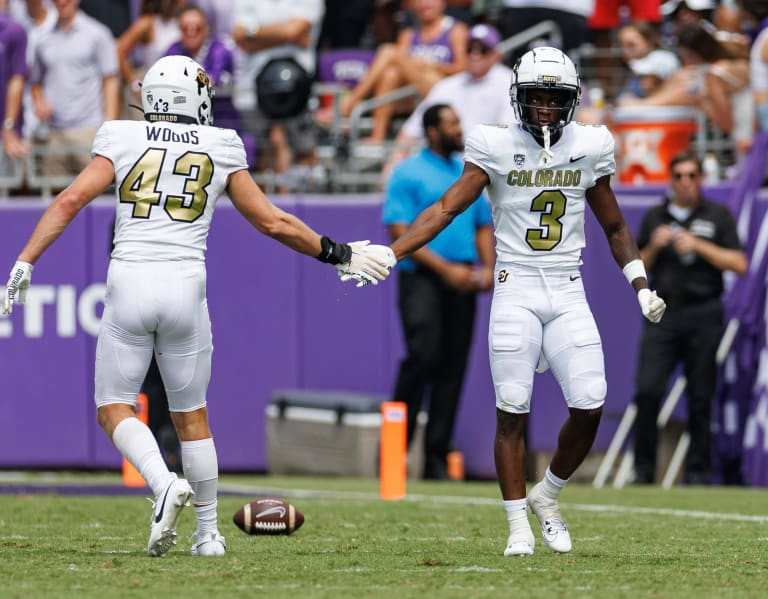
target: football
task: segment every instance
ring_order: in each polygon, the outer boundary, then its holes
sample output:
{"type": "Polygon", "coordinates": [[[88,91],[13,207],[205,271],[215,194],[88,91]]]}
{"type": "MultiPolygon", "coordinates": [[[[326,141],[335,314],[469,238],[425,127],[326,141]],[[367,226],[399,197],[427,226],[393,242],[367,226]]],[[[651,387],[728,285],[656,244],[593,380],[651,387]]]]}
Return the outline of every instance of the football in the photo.
{"type": "Polygon", "coordinates": [[[247,534],[256,535],[289,535],[301,527],[304,521],[304,515],[291,504],[279,498],[259,498],[245,504],[234,513],[233,520],[235,525],[247,534]]]}

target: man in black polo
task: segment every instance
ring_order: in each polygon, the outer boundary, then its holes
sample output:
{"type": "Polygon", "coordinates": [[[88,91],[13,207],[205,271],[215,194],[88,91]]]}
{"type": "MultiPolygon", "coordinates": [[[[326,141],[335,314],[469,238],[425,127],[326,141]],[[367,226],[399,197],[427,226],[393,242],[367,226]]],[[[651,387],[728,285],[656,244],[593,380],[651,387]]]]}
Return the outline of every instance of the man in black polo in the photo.
{"type": "Polygon", "coordinates": [[[735,220],[727,208],[701,196],[702,172],[701,160],[694,153],[684,152],[674,157],[670,163],[671,192],[663,204],[648,210],[636,240],[652,286],[667,303],[667,313],[660,323],[644,327],[637,366],[635,403],[638,409],[635,432],[634,459],[636,482],[640,484],[654,483],[657,440],[657,414],[672,374],[678,363],[682,363],[688,401],[688,430],[691,441],[685,464],[684,480],[688,484],[708,484],[710,471],[710,421],[711,403],[716,381],[715,355],[723,330],[723,310],[721,299],[723,288],[723,271],[730,270],[740,275],[746,272],[748,263],[739,241],[735,220]]]}

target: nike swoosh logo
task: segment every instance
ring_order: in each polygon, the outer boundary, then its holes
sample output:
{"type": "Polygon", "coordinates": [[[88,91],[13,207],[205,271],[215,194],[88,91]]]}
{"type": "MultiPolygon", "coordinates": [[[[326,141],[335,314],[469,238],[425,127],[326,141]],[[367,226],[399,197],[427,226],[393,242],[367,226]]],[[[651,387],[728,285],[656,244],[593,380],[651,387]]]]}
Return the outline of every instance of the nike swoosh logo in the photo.
{"type": "Polygon", "coordinates": [[[165,502],[166,504],[167,495],[170,490],[171,485],[169,485],[163,497],[163,499],[161,505],[160,510],[156,516],[155,519],[155,523],[159,523],[161,520],[164,512],[165,502]]]}
{"type": "Polygon", "coordinates": [[[570,276],[569,277],[570,281],[574,281],[579,279],[580,277],[580,275],[572,275],[570,276]]]}
{"type": "Polygon", "coordinates": [[[263,517],[270,516],[268,515],[278,514],[280,518],[284,518],[286,514],[286,509],[281,506],[269,508],[258,513],[254,517],[257,519],[263,517]]]}
{"type": "Polygon", "coordinates": [[[582,155],[575,157],[571,156],[570,159],[570,163],[573,163],[582,159],[585,158],[586,155],[582,155]]]}

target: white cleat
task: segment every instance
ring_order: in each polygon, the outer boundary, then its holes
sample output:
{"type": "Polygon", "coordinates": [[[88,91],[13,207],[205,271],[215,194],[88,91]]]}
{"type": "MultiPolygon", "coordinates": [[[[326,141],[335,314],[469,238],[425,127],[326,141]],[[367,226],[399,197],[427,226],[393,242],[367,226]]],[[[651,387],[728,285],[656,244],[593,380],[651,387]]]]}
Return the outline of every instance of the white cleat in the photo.
{"type": "Polygon", "coordinates": [[[541,483],[537,483],[527,495],[528,505],[541,523],[543,542],[554,551],[560,553],[566,553],[572,551],[572,544],[570,535],[566,525],[561,517],[558,502],[544,497],[541,491],[541,483]]]}
{"type": "Polygon", "coordinates": [[[506,547],[504,551],[504,557],[523,555],[533,555],[535,543],[535,539],[532,532],[528,526],[528,530],[517,531],[511,534],[508,539],[506,547]]]}
{"type": "Polygon", "coordinates": [[[226,552],[226,545],[225,538],[217,532],[205,533],[199,541],[196,534],[195,536],[196,541],[190,551],[192,556],[215,557],[224,556],[226,552]]]}
{"type": "Polygon", "coordinates": [[[184,506],[189,505],[189,500],[193,492],[188,482],[183,479],[174,479],[168,485],[163,493],[157,497],[153,504],[153,511],[150,526],[150,534],[146,552],[153,557],[160,557],[166,554],[176,542],[176,525],[182,510],[184,506]]]}

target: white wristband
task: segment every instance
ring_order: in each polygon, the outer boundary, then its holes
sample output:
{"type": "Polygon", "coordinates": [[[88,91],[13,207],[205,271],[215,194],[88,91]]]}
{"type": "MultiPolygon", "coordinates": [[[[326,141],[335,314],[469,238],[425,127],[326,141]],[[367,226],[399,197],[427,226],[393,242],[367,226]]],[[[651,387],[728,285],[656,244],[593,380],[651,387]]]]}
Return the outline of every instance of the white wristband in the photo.
{"type": "Polygon", "coordinates": [[[630,286],[634,280],[634,279],[642,277],[647,279],[646,271],[642,259],[635,259],[626,264],[623,268],[622,271],[630,286]]]}

